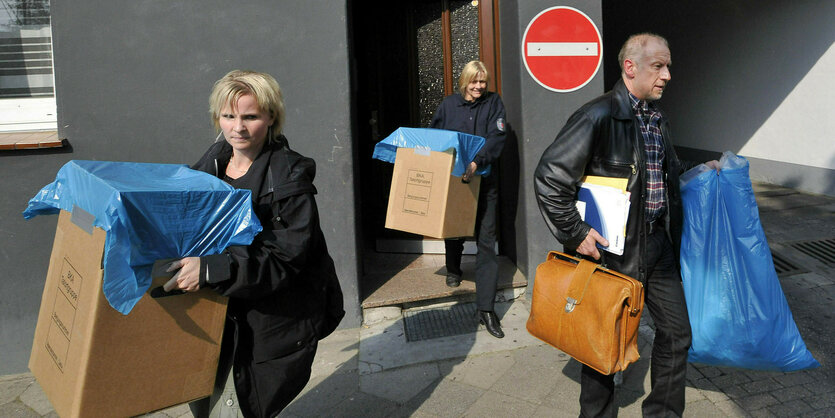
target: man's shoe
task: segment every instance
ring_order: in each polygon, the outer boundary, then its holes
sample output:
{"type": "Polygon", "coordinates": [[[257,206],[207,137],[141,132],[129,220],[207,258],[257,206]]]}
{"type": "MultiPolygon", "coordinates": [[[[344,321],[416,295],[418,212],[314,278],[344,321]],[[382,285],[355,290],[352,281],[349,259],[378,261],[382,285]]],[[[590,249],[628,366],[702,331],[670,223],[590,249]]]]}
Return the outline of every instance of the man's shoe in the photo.
{"type": "Polygon", "coordinates": [[[502,338],[505,336],[503,332],[498,318],[494,311],[478,311],[479,323],[485,325],[488,332],[492,335],[497,338],[502,338]]]}
{"type": "Polygon", "coordinates": [[[460,284],[462,279],[461,276],[453,273],[447,273],[446,280],[446,285],[449,287],[458,287],[460,284]]]}

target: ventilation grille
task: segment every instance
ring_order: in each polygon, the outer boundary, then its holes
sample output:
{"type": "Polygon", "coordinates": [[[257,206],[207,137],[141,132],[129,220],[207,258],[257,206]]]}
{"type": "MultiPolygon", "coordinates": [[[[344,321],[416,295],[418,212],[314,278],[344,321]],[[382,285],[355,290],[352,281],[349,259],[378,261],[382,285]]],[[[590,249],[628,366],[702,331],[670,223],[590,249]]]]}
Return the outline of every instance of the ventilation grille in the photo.
{"type": "Polygon", "coordinates": [[[779,253],[772,251],[772,255],[773,263],[778,277],[784,277],[807,272],[809,271],[798,266],[787,258],[779,253]]]}
{"type": "Polygon", "coordinates": [[[815,241],[802,241],[791,244],[792,247],[801,252],[815,259],[828,266],[835,266],[835,238],[831,238],[815,241]]]}
{"type": "Polygon", "coordinates": [[[410,342],[418,341],[477,332],[478,324],[476,318],[476,306],[472,303],[465,303],[436,308],[414,309],[405,311],[403,316],[406,340],[410,342]]]}

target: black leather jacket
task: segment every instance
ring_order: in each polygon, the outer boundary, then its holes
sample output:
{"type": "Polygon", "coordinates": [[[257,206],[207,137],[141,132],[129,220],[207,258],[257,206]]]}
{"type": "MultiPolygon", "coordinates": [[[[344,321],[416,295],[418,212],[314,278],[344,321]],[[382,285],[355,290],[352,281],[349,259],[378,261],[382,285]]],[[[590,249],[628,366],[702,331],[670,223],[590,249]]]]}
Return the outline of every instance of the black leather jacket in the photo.
{"type": "MultiPolygon", "coordinates": [[[[601,250],[604,266],[631,276],[643,282],[647,272],[642,260],[646,249],[646,228],[644,211],[646,190],[646,176],[644,142],[639,130],[639,124],[630,105],[627,88],[621,79],[612,90],[584,105],[571,116],[552,144],[545,150],[535,171],[534,186],[541,212],[550,230],[569,252],[575,250],[587,235],[590,226],[582,221],[575,204],[579,180],[584,175],[591,175],[628,178],[628,190],[631,194],[624,255],[619,256],[601,250]]],[[[660,120],[666,158],[664,162],[667,209],[664,219],[678,260],[682,220],[682,207],[679,186],[679,176],[683,167],[670,140],[669,124],[665,116],[660,120]]]]}

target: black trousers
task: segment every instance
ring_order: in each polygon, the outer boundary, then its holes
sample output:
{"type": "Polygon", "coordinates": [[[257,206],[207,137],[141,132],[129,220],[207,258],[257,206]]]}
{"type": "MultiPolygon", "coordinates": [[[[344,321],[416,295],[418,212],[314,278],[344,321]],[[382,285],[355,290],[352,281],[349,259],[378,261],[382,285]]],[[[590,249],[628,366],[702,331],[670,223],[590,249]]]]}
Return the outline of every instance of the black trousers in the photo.
{"type": "MultiPolygon", "coordinates": [[[[685,404],[685,387],[687,354],[691,341],[691,331],[681,279],[675,260],[672,246],[663,229],[659,229],[647,237],[646,265],[648,269],[645,287],[645,305],[654,320],[656,331],[653,345],[650,371],[651,375],[651,391],[642,404],[643,417],[681,417],[685,404]]],[[[582,369],[580,402],[581,406],[581,417],[617,417],[617,406],[614,402],[614,375],[603,375],[585,365],[582,369]]]]}
{"type": "MultiPolygon", "coordinates": [[[[497,287],[498,264],[496,251],[498,208],[498,175],[495,170],[488,176],[482,177],[480,187],[475,227],[475,236],[477,243],[476,270],[476,289],[477,309],[484,311],[493,311],[497,287]]],[[[463,238],[445,239],[445,257],[447,273],[462,275],[461,262],[464,242],[463,238]]]]}
{"type": "Polygon", "coordinates": [[[234,322],[227,318],[213,393],[210,397],[190,402],[189,407],[196,418],[236,416],[239,412],[245,417],[276,417],[301,392],[309,380],[313,362],[318,346],[318,340],[314,337],[298,350],[281,357],[261,362],[252,360],[249,350],[237,350],[238,328],[234,322]]]}

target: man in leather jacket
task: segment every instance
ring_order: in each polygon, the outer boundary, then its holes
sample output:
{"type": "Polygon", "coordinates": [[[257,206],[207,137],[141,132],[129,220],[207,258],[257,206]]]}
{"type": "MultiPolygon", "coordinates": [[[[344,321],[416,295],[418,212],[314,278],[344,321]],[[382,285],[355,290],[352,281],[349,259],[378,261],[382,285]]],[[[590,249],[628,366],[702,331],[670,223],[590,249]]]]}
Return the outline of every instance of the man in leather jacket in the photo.
{"type": "MultiPolygon", "coordinates": [[[[599,260],[607,267],[638,279],[645,286],[646,304],[656,326],[651,365],[651,391],[642,404],[643,416],[681,416],[683,412],[687,354],[691,340],[691,332],[678,265],[682,222],[682,209],[678,178],[683,168],[672,146],[668,121],[653,101],[660,99],[670,77],[671,57],[667,41],[657,34],[635,34],[627,40],[618,56],[623,76],[612,90],[586,104],[574,113],[542,156],[535,173],[535,189],[541,212],[550,230],[568,251],[599,260]],[[596,231],[583,221],[576,207],[576,196],[580,179],[585,175],[627,178],[631,202],[627,225],[625,248],[622,256],[598,251],[598,244],[605,248],[609,243],[596,231]]],[[[584,365],[581,380],[581,416],[616,416],[613,375],[605,376],[584,365]]]]}

